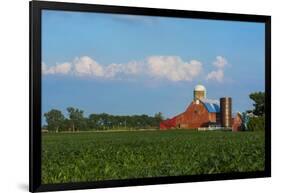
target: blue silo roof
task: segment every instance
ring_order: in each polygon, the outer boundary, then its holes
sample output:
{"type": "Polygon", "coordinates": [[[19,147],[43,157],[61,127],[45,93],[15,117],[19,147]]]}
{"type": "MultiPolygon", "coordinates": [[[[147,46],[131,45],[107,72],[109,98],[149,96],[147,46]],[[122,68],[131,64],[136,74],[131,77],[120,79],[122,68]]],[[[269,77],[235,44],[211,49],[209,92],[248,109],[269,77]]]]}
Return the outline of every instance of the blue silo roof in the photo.
{"type": "Polygon", "coordinates": [[[206,99],[202,99],[201,101],[204,105],[208,111],[208,112],[213,113],[218,113],[220,112],[220,108],[219,101],[217,100],[206,99]]]}

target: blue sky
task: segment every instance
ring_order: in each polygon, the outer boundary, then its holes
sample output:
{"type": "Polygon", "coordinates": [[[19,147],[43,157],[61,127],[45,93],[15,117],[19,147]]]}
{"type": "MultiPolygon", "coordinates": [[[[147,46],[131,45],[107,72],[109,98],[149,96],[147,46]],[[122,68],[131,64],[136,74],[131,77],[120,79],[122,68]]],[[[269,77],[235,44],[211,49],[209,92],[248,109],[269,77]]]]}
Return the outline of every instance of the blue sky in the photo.
{"type": "Polygon", "coordinates": [[[249,93],[256,91],[264,91],[264,62],[265,58],[264,43],[264,24],[260,23],[222,21],[208,20],[124,15],[112,14],[54,11],[44,10],[42,16],[42,113],[54,108],[64,111],[67,107],[71,106],[83,109],[85,114],[105,112],[111,114],[129,115],[136,114],[144,114],[153,115],[157,112],[162,112],[165,117],[171,117],[184,111],[192,99],[194,86],[200,83],[207,87],[207,98],[218,99],[223,96],[231,96],[233,100],[233,111],[244,111],[252,108],[252,103],[248,97],[249,93]]]}

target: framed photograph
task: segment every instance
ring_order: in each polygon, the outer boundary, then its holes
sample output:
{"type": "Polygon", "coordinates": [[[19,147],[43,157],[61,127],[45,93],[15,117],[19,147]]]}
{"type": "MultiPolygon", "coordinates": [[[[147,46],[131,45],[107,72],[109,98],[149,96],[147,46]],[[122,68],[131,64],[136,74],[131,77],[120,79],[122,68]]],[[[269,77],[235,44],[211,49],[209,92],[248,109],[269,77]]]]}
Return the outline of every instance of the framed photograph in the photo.
{"type": "Polygon", "coordinates": [[[271,177],[271,16],[162,9],[52,2],[30,1],[30,192],[99,188],[189,182],[266,177],[271,177]]]}

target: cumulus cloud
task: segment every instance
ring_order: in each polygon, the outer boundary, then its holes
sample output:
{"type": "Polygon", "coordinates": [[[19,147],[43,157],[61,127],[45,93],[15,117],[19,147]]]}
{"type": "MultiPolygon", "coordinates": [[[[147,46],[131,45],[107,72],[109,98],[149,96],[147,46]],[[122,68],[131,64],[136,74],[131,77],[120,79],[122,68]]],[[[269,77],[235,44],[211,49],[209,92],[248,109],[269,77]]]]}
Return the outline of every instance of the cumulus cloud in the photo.
{"type": "Polygon", "coordinates": [[[75,59],[73,63],[74,63],[74,74],[78,75],[79,76],[90,76],[103,77],[104,75],[104,70],[102,66],[94,60],[91,58],[87,56],[82,56],[84,57],[76,58],[75,59]]]}
{"type": "Polygon", "coordinates": [[[71,63],[66,62],[64,63],[54,65],[56,66],[52,66],[48,67],[43,61],[42,66],[42,73],[45,74],[68,74],[71,70],[71,63]]]}
{"type": "Polygon", "coordinates": [[[171,81],[191,81],[199,75],[202,71],[202,63],[196,60],[192,60],[188,62],[183,60],[178,56],[151,56],[143,61],[131,61],[127,63],[121,64],[114,63],[107,65],[102,65],[90,57],[88,56],[76,57],[72,62],[68,62],[49,67],[44,63],[42,63],[42,70],[43,74],[47,75],[54,74],[69,74],[82,77],[86,76],[90,77],[106,79],[125,78],[130,77],[145,76],[156,79],[165,79],[171,81]]]}
{"type": "Polygon", "coordinates": [[[194,79],[195,77],[199,75],[202,70],[202,63],[196,60],[192,60],[189,62],[184,62],[180,57],[176,56],[152,56],[147,59],[148,67],[148,72],[152,77],[161,78],[167,79],[173,81],[190,81],[194,79]]]}
{"type": "Polygon", "coordinates": [[[227,60],[223,57],[221,56],[217,56],[215,61],[213,63],[214,66],[218,68],[223,68],[228,64],[227,60]]]}
{"type": "Polygon", "coordinates": [[[104,68],[105,73],[105,77],[109,78],[113,78],[119,76],[124,76],[137,75],[141,73],[143,69],[141,63],[139,63],[135,61],[131,61],[131,62],[124,64],[116,64],[114,63],[109,65],[105,67],[104,68]]]}
{"type": "Polygon", "coordinates": [[[43,61],[42,64],[42,72],[44,75],[48,75],[61,74],[67,75],[69,74],[77,76],[85,76],[103,78],[114,78],[118,76],[127,75],[135,75],[139,74],[142,70],[142,65],[140,62],[134,61],[124,64],[119,64],[113,63],[106,66],[100,64],[89,56],[83,56],[81,57],[77,57],[71,62],[67,62],[55,65],[56,66],[47,66],[43,61]]]}
{"type": "Polygon", "coordinates": [[[209,80],[212,80],[220,82],[222,82],[224,77],[224,71],[221,69],[217,69],[219,70],[211,71],[211,72],[207,74],[207,78],[205,79],[209,80]]]}
{"type": "Polygon", "coordinates": [[[208,80],[220,82],[223,82],[224,78],[224,70],[225,66],[229,63],[228,62],[225,58],[221,56],[217,56],[215,62],[214,60],[213,65],[216,69],[208,73],[206,78],[207,82],[208,80]]]}

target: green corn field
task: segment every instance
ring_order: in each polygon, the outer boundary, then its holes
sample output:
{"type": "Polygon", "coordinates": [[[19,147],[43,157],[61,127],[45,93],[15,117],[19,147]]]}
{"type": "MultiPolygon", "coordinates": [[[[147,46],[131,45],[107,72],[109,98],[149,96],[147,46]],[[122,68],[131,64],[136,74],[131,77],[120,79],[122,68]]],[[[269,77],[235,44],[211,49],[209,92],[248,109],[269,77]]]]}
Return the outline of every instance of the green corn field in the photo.
{"type": "Polygon", "coordinates": [[[264,132],[237,132],[215,131],[204,131],[204,132],[180,130],[171,130],[169,131],[134,131],[112,132],[64,133],[46,133],[42,134],[42,180],[43,184],[108,180],[120,179],[186,175],[207,174],[234,172],[260,171],[264,170],[265,151],[264,146],[264,132]]]}

